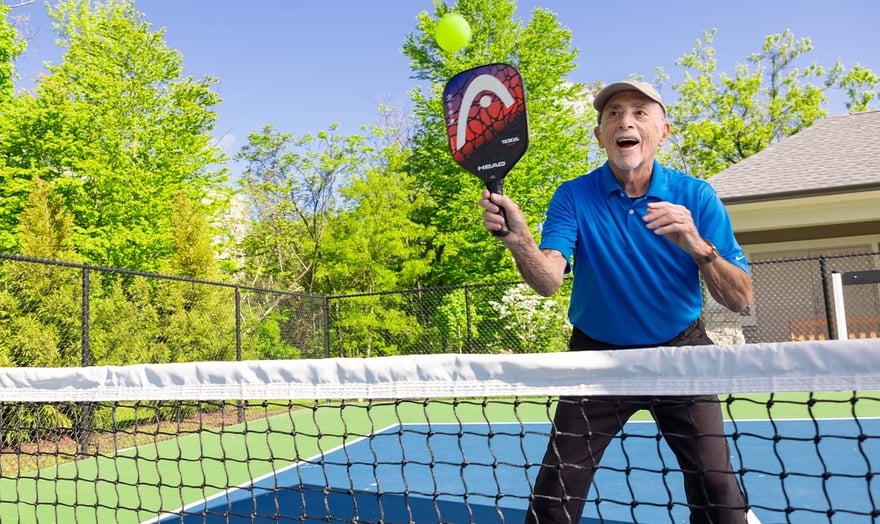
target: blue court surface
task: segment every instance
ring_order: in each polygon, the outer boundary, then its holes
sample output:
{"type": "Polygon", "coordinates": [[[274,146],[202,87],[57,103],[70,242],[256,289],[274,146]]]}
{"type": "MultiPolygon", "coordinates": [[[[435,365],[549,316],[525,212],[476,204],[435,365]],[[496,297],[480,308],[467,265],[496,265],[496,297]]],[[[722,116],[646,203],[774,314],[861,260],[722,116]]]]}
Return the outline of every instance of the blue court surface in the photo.
{"type": "MultiPolygon", "coordinates": [[[[410,424],[390,427],[368,439],[362,439],[212,498],[190,504],[182,511],[159,522],[201,522],[260,523],[294,521],[349,521],[367,522],[520,523],[524,519],[531,485],[537,473],[537,466],[526,468],[525,463],[540,464],[547,443],[549,424],[410,424]]],[[[880,495],[880,419],[816,420],[728,422],[727,433],[739,435],[730,439],[733,469],[746,468],[740,479],[754,511],[763,524],[788,523],[875,522],[870,515],[880,495]],[[832,519],[826,513],[829,507],[837,511],[832,519]],[[794,508],[787,516],[784,508],[794,508]]],[[[590,493],[582,524],[659,523],[688,523],[681,476],[677,471],[661,472],[666,468],[677,469],[677,463],[652,422],[631,422],[609,446],[590,493]]]]}

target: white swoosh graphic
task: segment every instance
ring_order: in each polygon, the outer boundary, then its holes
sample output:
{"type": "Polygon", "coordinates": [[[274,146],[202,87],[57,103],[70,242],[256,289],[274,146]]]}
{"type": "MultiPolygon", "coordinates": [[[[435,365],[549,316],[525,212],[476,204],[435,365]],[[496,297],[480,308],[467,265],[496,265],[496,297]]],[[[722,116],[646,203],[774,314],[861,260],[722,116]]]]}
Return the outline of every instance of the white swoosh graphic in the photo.
{"type": "Polygon", "coordinates": [[[492,75],[485,74],[477,77],[470,83],[462,98],[462,103],[459,109],[459,115],[457,127],[456,142],[456,150],[460,150],[463,146],[466,140],[466,126],[470,107],[478,94],[483,91],[490,91],[494,93],[499,97],[506,107],[510,107],[514,102],[514,98],[502,82],[492,75]],[[467,110],[462,111],[466,106],[467,110]]]}

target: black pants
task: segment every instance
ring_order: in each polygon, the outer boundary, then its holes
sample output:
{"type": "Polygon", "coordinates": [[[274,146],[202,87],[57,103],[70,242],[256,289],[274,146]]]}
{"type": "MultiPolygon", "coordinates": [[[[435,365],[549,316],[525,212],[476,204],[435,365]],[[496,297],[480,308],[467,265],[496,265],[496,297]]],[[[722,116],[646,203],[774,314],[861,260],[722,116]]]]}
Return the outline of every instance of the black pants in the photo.
{"type": "MultiPolygon", "coordinates": [[[[594,475],[606,447],[634,413],[643,409],[648,409],[675,455],[683,473],[686,496],[691,512],[690,523],[695,524],[746,524],[745,501],[731,467],[729,447],[724,433],[722,416],[717,396],[659,397],[632,397],[590,396],[590,397],[560,397],[554,418],[551,436],[533,491],[531,504],[526,519],[526,524],[570,524],[579,522],[594,475]]],[[[658,345],[675,346],[712,344],[699,319],[673,340],[658,345]]],[[[572,351],[599,349],[627,349],[593,340],[575,328],[569,346],[572,351]]]]}

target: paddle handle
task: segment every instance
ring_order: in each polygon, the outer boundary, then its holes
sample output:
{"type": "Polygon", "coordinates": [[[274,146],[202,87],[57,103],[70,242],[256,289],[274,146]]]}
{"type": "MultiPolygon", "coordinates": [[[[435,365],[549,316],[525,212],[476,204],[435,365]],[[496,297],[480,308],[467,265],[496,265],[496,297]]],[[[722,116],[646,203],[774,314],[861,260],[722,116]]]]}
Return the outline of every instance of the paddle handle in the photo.
{"type": "MultiPolygon", "coordinates": [[[[492,193],[499,194],[499,195],[503,194],[503,177],[490,180],[485,183],[487,189],[492,193]]],[[[506,213],[503,207],[499,206],[499,210],[498,214],[504,218],[504,222],[500,230],[492,232],[494,236],[501,237],[508,235],[509,231],[506,221],[506,213]]]]}

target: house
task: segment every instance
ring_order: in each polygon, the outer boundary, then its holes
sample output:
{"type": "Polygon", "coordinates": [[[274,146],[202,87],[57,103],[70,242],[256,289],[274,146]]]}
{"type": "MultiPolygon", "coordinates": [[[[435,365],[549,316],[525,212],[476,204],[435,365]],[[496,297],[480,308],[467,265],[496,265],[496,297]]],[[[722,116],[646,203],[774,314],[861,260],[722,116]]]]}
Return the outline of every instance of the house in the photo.
{"type": "MultiPolygon", "coordinates": [[[[813,336],[820,338],[831,334],[827,327],[832,321],[827,275],[834,271],[840,272],[880,268],[880,138],[880,110],[828,117],[711,177],[709,181],[729,210],[736,236],[752,263],[755,301],[741,321],[748,341],[811,338],[800,328],[813,330],[813,336]],[[787,263],[772,263],[785,258],[787,263]]],[[[847,296],[846,315],[880,319],[880,286],[875,285],[847,296]]]]}

